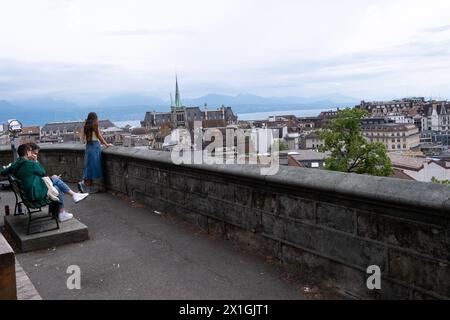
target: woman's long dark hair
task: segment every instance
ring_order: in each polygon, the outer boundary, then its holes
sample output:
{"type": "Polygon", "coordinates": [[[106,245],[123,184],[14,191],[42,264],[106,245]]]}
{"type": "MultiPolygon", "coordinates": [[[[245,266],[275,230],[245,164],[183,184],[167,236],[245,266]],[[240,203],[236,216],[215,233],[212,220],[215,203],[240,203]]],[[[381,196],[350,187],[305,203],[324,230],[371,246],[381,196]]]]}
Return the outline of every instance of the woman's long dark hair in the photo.
{"type": "Polygon", "coordinates": [[[84,134],[87,142],[92,140],[93,132],[94,132],[98,135],[98,118],[96,113],[94,112],[90,112],[87,117],[84,127],[84,134]]]}

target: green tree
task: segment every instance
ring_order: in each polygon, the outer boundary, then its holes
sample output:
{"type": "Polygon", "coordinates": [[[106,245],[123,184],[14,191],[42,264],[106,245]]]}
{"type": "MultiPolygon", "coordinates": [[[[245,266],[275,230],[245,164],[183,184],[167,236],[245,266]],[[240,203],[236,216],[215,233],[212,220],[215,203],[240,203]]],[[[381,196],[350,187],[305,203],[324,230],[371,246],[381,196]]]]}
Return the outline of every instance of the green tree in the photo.
{"type": "Polygon", "coordinates": [[[368,115],[366,111],[358,109],[351,109],[347,108],[339,112],[337,117],[328,124],[327,128],[319,132],[319,136],[324,140],[324,146],[320,148],[321,153],[328,151],[332,154],[325,161],[325,168],[329,170],[361,174],[368,174],[376,176],[390,176],[393,172],[392,165],[384,145],[380,143],[371,143],[366,140],[362,134],[362,130],[361,119],[368,115]]]}
{"type": "Polygon", "coordinates": [[[450,185],[450,181],[448,180],[440,180],[433,176],[431,180],[432,184],[433,183],[445,185],[450,185]]]}
{"type": "Polygon", "coordinates": [[[270,147],[271,152],[273,150],[281,151],[288,150],[288,146],[282,139],[278,139],[274,141],[274,142],[270,147]]]}

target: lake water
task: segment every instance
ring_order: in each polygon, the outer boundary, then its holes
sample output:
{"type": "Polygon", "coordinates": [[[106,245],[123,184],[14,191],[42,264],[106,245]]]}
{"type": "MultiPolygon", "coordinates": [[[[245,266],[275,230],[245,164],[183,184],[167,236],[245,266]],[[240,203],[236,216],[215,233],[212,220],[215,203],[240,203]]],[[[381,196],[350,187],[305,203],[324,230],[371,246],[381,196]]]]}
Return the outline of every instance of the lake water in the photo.
{"type": "MultiPolygon", "coordinates": [[[[309,117],[318,116],[321,112],[333,110],[333,111],[338,110],[331,108],[319,108],[315,109],[292,110],[280,111],[266,112],[250,113],[246,113],[238,114],[238,120],[263,120],[267,119],[271,116],[292,115],[299,117],[309,117]]],[[[141,126],[140,122],[143,120],[130,120],[126,121],[112,121],[116,126],[120,128],[129,125],[132,127],[139,127],[141,126]]]]}
{"type": "Polygon", "coordinates": [[[126,121],[112,121],[116,127],[122,128],[128,125],[129,125],[133,128],[137,127],[141,127],[141,126],[140,122],[143,120],[130,120],[126,121]]]}
{"type": "Polygon", "coordinates": [[[331,108],[320,108],[316,109],[310,109],[294,110],[278,111],[266,112],[250,113],[246,113],[238,114],[238,120],[263,120],[267,119],[271,116],[293,115],[299,117],[309,117],[318,116],[321,112],[325,111],[338,110],[331,108]]]}

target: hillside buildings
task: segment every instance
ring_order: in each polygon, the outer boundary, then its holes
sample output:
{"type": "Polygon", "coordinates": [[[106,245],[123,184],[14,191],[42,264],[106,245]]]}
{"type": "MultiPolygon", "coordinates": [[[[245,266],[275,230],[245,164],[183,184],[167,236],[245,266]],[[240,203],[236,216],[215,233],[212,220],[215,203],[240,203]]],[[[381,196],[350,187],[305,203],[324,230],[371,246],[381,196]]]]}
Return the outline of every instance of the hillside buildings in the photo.
{"type": "MultiPolygon", "coordinates": [[[[445,100],[427,100],[422,97],[417,98],[406,98],[398,100],[387,101],[369,102],[362,101],[356,108],[360,108],[368,111],[372,118],[384,117],[397,123],[414,124],[419,131],[420,139],[419,149],[427,155],[436,155],[448,151],[449,143],[450,117],[450,102],[445,100]]],[[[398,150],[398,145],[395,149],[398,150]]]]}
{"type": "Polygon", "coordinates": [[[429,131],[448,132],[450,128],[450,104],[447,102],[441,102],[439,103],[434,103],[429,107],[427,109],[425,114],[422,119],[421,127],[422,131],[429,131]]]}
{"type": "Polygon", "coordinates": [[[39,126],[27,126],[29,127],[24,127],[23,126],[22,131],[19,135],[20,139],[20,143],[40,143],[41,141],[41,131],[39,126]]]}
{"type": "Polygon", "coordinates": [[[385,118],[368,118],[362,120],[362,133],[369,142],[379,142],[385,145],[388,151],[407,151],[419,147],[420,141],[419,129],[414,124],[408,123],[396,123],[385,118]]]}
{"type": "Polygon", "coordinates": [[[378,117],[384,117],[390,114],[409,114],[407,115],[423,114],[427,103],[424,97],[414,97],[412,98],[406,98],[397,100],[385,101],[375,101],[371,102],[361,101],[360,105],[356,106],[358,108],[363,109],[369,112],[371,116],[378,117]]]}
{"type": "Polygon", "coordinates": [[[450,161],[443,160],[423,157],[411,157],[390,153],[389,155],[395,172],[394,176],[399,178],[425,182],[432,182],[433,177],[439,180],[450,180],[450,161]]]}
{"type": "MultiPolygon", "coordinates": [[[[42,142],[67,142],[80,141],[80,140],[84,125],[84,121],[71,121],[69,122],[58,122],[48,123],[42,127],[41,132],[42,137],[41,138],[42,142]]],[[[99,129],[102,131],[115,126],[112,122],[108,120],[99,120],[99,129]]]]}
{"type": "Polygon", "coordinates": [[[309,150],[301,150],[294,152],[288,152],[288,166],[307,168],[320,169],[324,169],[325,159],[330,155],[327,153],[323,153],[315,151],[309,150]]]}
{"type": "Polygon", "coordinates": [[[415,123],[418,127],[420,131],[448,131],[450,128],[450,102],[448,101],[426,100],[422,97],[418,98],[406,98],[398,100],[386,101],[381,101],[367,102],[363,101],[356,107],[368,111],[371,117],[386,117],[394,120],[398,123],[415,123]]]}
{"type": "MultiPolygon", "coordinates": [[[[20,144],[25,143],[40,143],[41,141],[41,134],[40,127],[38,126],[28,126],[22,128],[22,132],[19,135],[20,140],[20,144]]],[[[11,142],[11,138],[6,125],[2,125],[0,128],[0,145],[9,145],[11,142]]]]}
{"type": "Polygon", "coordinates": [[[316,150],[323,146],[324,145],[324,141],[319,135],[316,131],[313,131],[302,135],[300,142],[300,149],[309,150],[316,150]]]}

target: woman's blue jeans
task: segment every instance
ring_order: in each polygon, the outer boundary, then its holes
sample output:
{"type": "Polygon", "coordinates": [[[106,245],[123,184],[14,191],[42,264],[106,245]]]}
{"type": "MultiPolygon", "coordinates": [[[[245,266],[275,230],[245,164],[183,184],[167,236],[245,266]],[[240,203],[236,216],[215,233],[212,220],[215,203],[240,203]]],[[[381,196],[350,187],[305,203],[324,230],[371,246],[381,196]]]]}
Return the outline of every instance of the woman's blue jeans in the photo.
{"type": "Polygon", "coordinates": [[[68,187],[66,183],[63,182],[60,178],[56,176],[52,176],[51,179],[55,188],[58,189],[59,194],[58,197],[61,204],[61,207],[64,208],[64,194],[70,192],[70,188],[68,187]]]}

